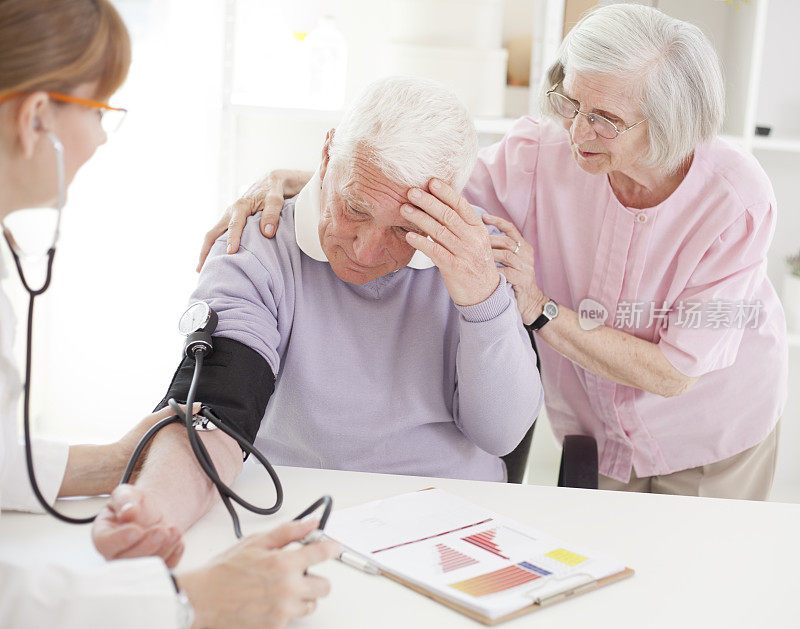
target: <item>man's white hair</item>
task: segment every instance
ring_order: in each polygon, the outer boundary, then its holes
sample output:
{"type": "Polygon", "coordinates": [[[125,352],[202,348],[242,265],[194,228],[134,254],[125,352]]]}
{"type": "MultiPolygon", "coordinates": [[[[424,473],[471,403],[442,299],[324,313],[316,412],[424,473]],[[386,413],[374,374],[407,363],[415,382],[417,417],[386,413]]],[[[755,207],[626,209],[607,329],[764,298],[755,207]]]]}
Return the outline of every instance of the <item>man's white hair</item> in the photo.
{"type": "MultiPolygon", "coordinates": [[[[699,28],[689,23],[672,18],[653,8],[634,4],[615,4],[595,9],[582,18],[564,39],[559,49],[557,60],[549,68],[540,92],[540,106],[543,113],[555,119],[562,120],[552,108],[545,94],[553,85],[563,82],[566,71],[628,78],[640,87],[640,106],[647,119],[650,149],[645,159],[646,165],[668,173],[676,172],[698,144],[713,138],[720,131],[725,111],[723,78],[718,57],[711,43],[699,28]]],[[[625,121],[629,125],[639,121],[625,121]]]]}
{"type": "Polygon", "coordinates": [[[412,187],[426,187],[430,178],[437,177],[461,192],[469,177],[476,160],[478,141],[471,115],[455,94],[438,82],[428,79],[408,77],[391,77],[376,81],[364,88],[344,114],[335,131],[329,151],[331,162],[346,165],[358,154],[367,158],[388,178],[395,183],[412,187]]]}

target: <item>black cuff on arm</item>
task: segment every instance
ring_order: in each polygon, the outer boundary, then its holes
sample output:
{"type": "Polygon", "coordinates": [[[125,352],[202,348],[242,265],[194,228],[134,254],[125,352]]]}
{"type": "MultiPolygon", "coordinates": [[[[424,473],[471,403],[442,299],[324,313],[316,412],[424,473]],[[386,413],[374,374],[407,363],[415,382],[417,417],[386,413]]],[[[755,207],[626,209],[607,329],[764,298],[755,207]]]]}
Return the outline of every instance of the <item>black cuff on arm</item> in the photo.
{"type": "MultiPolygon", "coordinates": [[[[269,399],[274,391],[275,383],[274,375],[267,361],[254,350],[239,342],[223,337],[214,337],[214,352],[204,360],[195,400],[211,408],[219,419],[227,425],[235,429],[252,444],[259,430],[269,399]]],[[[169,398],[174,398],[181,403],[185,403],[194,372],[195,362],[193,358],[185,357],[175,372],[167,393],[154,410],[157,411],[167,406],[169,398]]]]}

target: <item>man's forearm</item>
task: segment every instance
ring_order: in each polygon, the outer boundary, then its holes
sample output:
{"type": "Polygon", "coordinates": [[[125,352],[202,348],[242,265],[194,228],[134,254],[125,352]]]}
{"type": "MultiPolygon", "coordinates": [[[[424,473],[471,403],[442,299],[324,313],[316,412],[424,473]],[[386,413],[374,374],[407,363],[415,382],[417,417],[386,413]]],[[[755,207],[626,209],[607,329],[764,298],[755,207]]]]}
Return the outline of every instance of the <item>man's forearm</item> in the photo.
{"type": "Polygon", "coordinates": [[[492,319],[481,322],[462,321],[457,361],[458,391],[458,411],[456,422],[464,434],[480,448],[498,456],[507,454],[517,445],[535,419],[543,402],[542,389],[536,365],[536,357],[526,332],[521,326],[514,301],[508,297],[503,300],[498,295],[497,302],[505,308],[492,319]]]}
{"type": "MultiPolygon", "coordinates": [[[[268,363],[257,351],[237,341],[216,335],[214,339],[214,353],[205,360],[197,387],[197,399],[208,405],[227,426],[235,430],[251,443],[255,440],[266,407],[275,385],[275,379],[268,363]]],[[[204,514],[218,500],[218,492],[197,463],[183,425],[171,424],[155,437],[136,485],[160,500],[163,514],[170,524],[185,530],[204,514]]],[[[242,469],[242,452],[238,444],[219,429],[198,433],[211,456],[220,478],[229,485],[242,469]]],[[[187,357],[182,360],[164,397],[157,407],[166,407],[169,399],[174,398],[183,404],[195,374],[194,360],[187,357]]]]}
{"type": "MultiPolygon", "coordinates": [[[[168,523],[185,531],[211,508],[219,497],[218,492],[199,465],[189,443],[185,428],[181,425],[173,424],[161,430],[153,440],[136,484],[161,504],[161,512],[168,523]]],[[[242,453],[237,443],[220,430],[198,433],[212,460],[220,478],[227,484],[231,484],[242,470],[242,453]]]]}
{"type": "Polygon", "coordinates": [[[505,455],[517,445],[535,420],[543,404],[543,393],[535,358],[519,347],[525,341],[508,338],[500,341],[478,358],[472,357],[459,359],[458,380],[459,410],[457,423],[462,431],[480,448],[497,456],[505,455]]]}

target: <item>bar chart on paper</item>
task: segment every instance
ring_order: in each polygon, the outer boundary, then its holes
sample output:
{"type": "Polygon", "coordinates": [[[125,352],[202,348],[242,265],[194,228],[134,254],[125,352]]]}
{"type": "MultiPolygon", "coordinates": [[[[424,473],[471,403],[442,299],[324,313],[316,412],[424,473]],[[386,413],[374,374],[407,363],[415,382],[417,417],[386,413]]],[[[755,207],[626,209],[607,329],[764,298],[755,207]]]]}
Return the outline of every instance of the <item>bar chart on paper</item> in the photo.
{"type": "Polygon", "coordinates": [[[463,538],[464,541],[475,545],[504,559],[508,559],[508,556],[504,555],[500,550],[500,546],[495,541],[497,533],[497,529],[490,529],[473,535],[463,538]]]}
{"type": "Polygon", "coordinates": [[[529,553],[531,548],[537,546],[537,539],[505,526],[498,526],[461,538],[466,542],[478,547],[503,559],[508,559],[515,557],[524,556],[529,553]]]}
{"type": "Polygon", "coordinates": [[[478,564],[477,560],[444,544],[439,543],[435,545],[439,555],[439,565],[444,573],[450,572],[468,566],[478,564]]]}
{"type": "Polygon", "coordinates": [[[512,565],[505,568],[484,574],[468,579],[450,584],[449,586],[472,596],[479,597],[511,589],[540,578],[540,575],[516,565],[512,565]]]}

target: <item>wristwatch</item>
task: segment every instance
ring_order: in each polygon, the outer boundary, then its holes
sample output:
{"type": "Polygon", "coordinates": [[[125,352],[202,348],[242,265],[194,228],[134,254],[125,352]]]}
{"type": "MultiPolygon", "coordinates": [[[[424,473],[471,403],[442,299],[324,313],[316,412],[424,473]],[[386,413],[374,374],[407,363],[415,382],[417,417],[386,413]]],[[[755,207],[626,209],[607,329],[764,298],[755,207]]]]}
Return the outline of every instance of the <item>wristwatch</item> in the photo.
{"type": "Polygon", "coordinates": [[[171,579],[176,592],[176,617],[178,629],[190,629],[195,619],[195,613],[194,608],[186,592],[180,588],[177,581],[172,573],[170,572],[171,579]]]}
{"type": "Polygon", "coordinates": [[[532,331],[538,331],[547,323],[557,317],[559,311],[557,305],[554,301],[550,300],[544,305],[542,314],[529,326],[526,326],[532,331]]]}
{"type": "Polygon", "coordinates": [[[195,611],[185,591],[180,590],[177,595],[177,625],[179,629],[190,629],[195,619],[195,611]]]}

